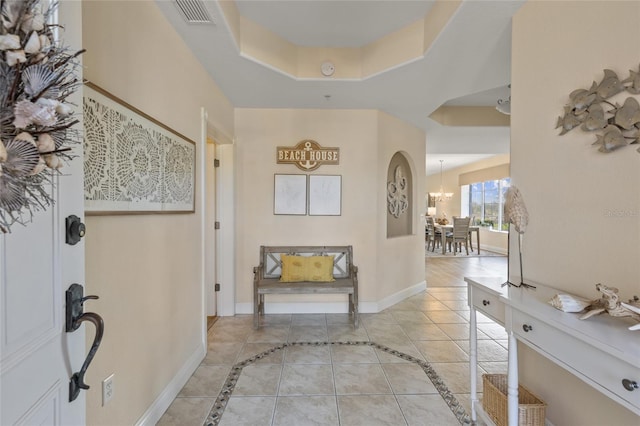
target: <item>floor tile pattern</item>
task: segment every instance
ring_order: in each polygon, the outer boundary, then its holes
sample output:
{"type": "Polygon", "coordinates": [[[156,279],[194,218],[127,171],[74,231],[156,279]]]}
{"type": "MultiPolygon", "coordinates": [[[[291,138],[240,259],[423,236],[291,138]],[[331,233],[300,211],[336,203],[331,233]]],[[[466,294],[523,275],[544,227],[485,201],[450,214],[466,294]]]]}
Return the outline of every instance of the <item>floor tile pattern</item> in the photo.
{"type": "MultiPolygon", "coordinates": [[[[228,377],[205,423],[206,426],[217,426],[239,381],[244,368],[251,365],[260,360],[286,348],[299,346],[316,347],[330,346],[337,347],[344,346],[353,347],[364,346],[374,348],[419,366],[431,381],[442,398],[461,424],[470,424],[470,417],[451,391],[428,362],[380,344],[369,341],[348,341],[346,342],[292,342],[275,346],[235,365],[228,377]]],[[[343,395],[377,394],[381,392],[379,387],[387,384],[383,375],[379,376],[378,383],[370,380],[358,380],[358,377],[375,377],[371,370],[375,369],[378,364],[346,364],[334,366],[336,381],[336,394],[343,395]],[[340,386],[339,380],[343,378],[344,386],[340,386]]],[[[300,376],[306,379],[302,383],[306,383],[308,392],[302,389],[292,390],[286,387],[286,378],[281,379],[281,386],[279,391],[281,395],[294,395],[299,394],[306,395],[333,394],[333,389],[320,390],[316,384],[324,382],[313,374],[309,374],[310,365],[298,365],[302,370],[300,376]]],[[[415,371],[408,377],[403,378],[398,374],[388,376],[395,378],[399,386],[406,386],[410,381],[410,377],[415,377],[415,371]]],[[[407,390],[398,389],[397,394],[416,393],[424,393],[417,389],[407,390]]],[[[253,384],[255,390],[256,377],[246,376],[253,384]]],[[[398,370],[397,366],[391,365],[387,367],[387,371],[398,370]]],[[[349,420],[345,419],[341,424],[347,424],[349,420]]],[[[295,364],[288,369],[296,369],[295,364]]],[[[386,424],[398,424],[396,423],[382,423],[386,424]]]]}
{"type": "MultiPolygon", "coordinates": [[[[266,315],[259,330],[253,330],[251,314],[220,318],[208,333],[208,350],[204,360],[160,420],[158,426],[200,426],[204,424],[265,426],[334,425],[418,425],[437,426],[455,425],[468,420],[466,414],[470,412],[469,387],[469,314],[465,276],[486,276],[506,274],[506,257],[457,258],[452,259],[430,258],[425,261],[427,290],[375,314],[360,314],[361,327],[354,329],[347,314],[292,314],[266,315]]],[[[480,393],[483,373],[505,373],[507,362],[507,336],[503,329],[482,315],[478,315],[479,361],[477,389],[480,393]]]]}

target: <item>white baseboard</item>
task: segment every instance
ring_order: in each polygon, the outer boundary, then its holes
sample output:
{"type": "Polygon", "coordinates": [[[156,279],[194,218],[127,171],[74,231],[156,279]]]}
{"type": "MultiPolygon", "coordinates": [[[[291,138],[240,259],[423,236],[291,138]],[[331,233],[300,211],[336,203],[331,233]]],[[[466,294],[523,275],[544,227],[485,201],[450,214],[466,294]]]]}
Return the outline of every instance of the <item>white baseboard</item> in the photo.
{"type": "MultiPolygon", "coordinates": [[[[265,305],[265,314],[289,314],[312,313],[348,313],[348,308],[347,303],[343,302],[267,302],[265,305]]],[[[426,290],[426,281],[422,282],[402,290],[383,299],[377,302],[359,302],[358,307],[360,313],[376,313],[422,291],[426,290]]],[[[253,303],[236,303],[236,314],[253,314],[253,303]]]]}
{"type": "Polygon", "coordinates": [[[410,287],[404,289],[381,300],[377,302],[377,313],[393,305],[402,301],[407,298],[426,290],[426,281],[423,281],[410,287]]]}
{"type": "Polygon", "coordinates": [[[506,249],[502,247],[500,247],[488,246],[483,244],[481,247],[481,252],[484,250],[496,253],[498,253],[503,255],[507,255],[508,253],[506,249]]]}
{"type": "Polygon", "coordinates": [[[199,346],[187,360],[182,367],[168,384],[155,401],[151,405],[135,424],[137,426],[154,426],[159,420],[200,364],[206,354],[206,347],[199,346]]]}

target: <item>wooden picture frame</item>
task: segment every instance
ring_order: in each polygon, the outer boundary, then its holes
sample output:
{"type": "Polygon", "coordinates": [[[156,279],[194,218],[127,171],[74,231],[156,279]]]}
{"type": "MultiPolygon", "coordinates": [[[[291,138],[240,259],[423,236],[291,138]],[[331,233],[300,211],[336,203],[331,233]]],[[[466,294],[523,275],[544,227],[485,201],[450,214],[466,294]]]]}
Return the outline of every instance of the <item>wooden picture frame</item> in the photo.
{"type": "Polygon", "coordinates": [[[337,216],[341,216],[341,175],[309,175],[309,215],[337,216]]]}
{"type": "Polygon", "coordinates": [[[293,174],[274,174],[274,215],[307,215],[307,175],[293,174]]]}
{"type": "Polygon", "coordinates": [[[83,91],[84,145],[85,214],[137,214],[160,213],[195,213],[195,183],[196,155],[195,142],[177,132],[94,84],[86,83],[83,91]]]}

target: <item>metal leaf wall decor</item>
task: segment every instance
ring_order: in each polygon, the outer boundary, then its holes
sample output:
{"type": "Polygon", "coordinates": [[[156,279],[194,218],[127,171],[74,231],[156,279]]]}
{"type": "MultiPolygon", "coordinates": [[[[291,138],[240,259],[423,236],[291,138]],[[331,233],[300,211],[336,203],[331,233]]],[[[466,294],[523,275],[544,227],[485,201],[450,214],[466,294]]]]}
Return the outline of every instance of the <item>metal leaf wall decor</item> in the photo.
{"type": "MultiPolygon", "coordinates": [[[[594,81],[590,89],[576,89],[569,96],[569,103],[564,108],[564,115],[558,118],[556,128],[561,128],[560,135],[563,135],[577,127],[586,132],[596,132],[596,139],[593,144],[598,146],[600,152],[608,153],[618,148],[631,144],[636,144],[640,142],[640,104],[635,97],[627,97],[621,106],[617,103],[613,104],[606,99],[625,91],[634,95],[640,94],[640,66],[638,71],[631,70],[628,78],[621,80],[613,70],[604,69],[604,77],[598,84],[594,81]]],[[[636,151],[640,153],[640,148],[636,151]]]]}

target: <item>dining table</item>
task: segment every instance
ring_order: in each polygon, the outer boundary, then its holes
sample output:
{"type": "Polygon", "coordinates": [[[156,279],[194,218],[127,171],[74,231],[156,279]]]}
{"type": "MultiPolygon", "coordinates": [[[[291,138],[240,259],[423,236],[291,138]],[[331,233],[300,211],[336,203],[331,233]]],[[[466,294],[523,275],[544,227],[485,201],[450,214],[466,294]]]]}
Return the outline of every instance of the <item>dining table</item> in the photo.
{"type": "MultiPolygon", "coordinates": [[[[439,230],[441,234],[441,240],[442,254],[444,255],[446,252],[446,232],[453,232],[453,224],[442,225],[437,223],[434,224],[436,230],[439,230]]],[[[476,240],[477,254],[480,255],[480,237],[479,226],[469,226],[469,233],[476,232],[476,240]]],[[[473,250],[473,245],[470,239],[471,247],[472,252],[473,250]]]]}

